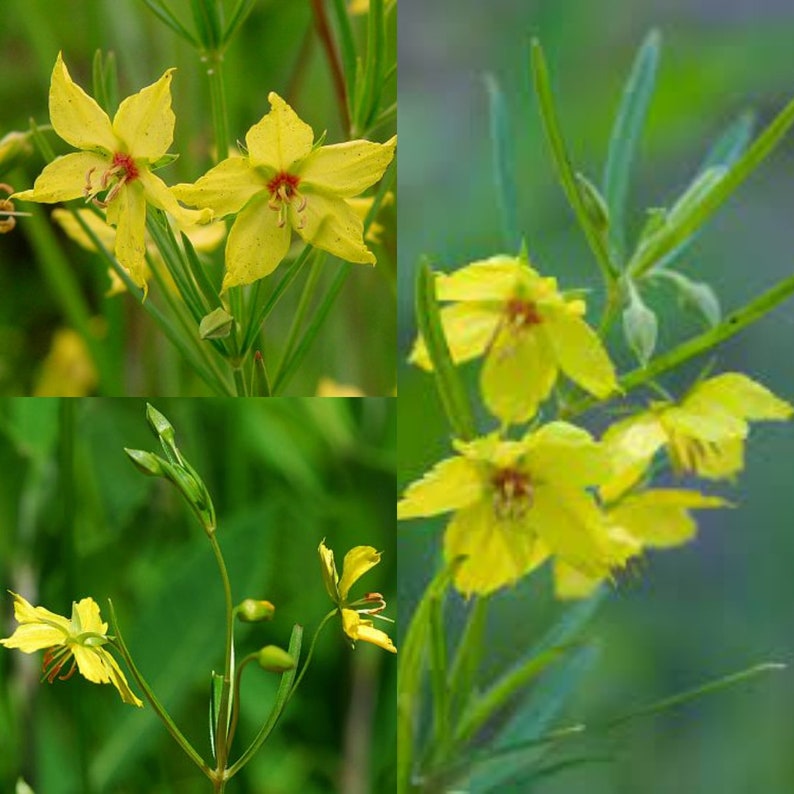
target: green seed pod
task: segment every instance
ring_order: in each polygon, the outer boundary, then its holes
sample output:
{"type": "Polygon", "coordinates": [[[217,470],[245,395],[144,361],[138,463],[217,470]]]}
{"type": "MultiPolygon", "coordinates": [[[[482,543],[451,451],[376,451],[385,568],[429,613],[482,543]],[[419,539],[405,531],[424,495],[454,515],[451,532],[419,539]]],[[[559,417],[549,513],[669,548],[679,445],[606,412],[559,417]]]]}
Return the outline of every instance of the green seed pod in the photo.
{"type": "Polygon", "coordinates": [[[266,671],[278,673],[283,673],[295,668],[296,662],[294,658],[285,650],[277,646],[271,645],[262,648],[257,655],[257,660],[260,666],[266,671]]]}
{"type": "Polygon", "coordinates": [[[629,346],[634,352],[642,365],[646,365],[653,354],[656,345],[658,330],[658,323],[655,313],[644,303],[635,287],[629,286],[629,303],[623,314],[623,325],[625,338],[629,346]]]}
{"type": "Polygon", "coordinates": [[[252,623],[270,620],[274,617],[275,608],[273,604],[266,600],[257,600],[248,598],[241,602],[236,609],[238,619],[243,622],[252,623]]]}

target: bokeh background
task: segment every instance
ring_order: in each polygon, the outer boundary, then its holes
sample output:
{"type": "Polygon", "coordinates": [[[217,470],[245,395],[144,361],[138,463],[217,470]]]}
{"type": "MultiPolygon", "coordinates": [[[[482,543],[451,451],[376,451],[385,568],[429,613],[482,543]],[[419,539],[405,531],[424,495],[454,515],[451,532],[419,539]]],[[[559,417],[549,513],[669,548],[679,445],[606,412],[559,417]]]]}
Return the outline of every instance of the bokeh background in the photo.
{"type": "MultiPolygon", "coordinates": [[[[631,187],[631,229],[639,231],[645,207],[668,205],[688,183],[713,140],[746,109],[754,109],[763,125],[794,95],[794,9],[783,0],[668,0],[580,2],[573,0],[496,0],[490,3],[403,2],[400,8],[400,162],[399,341],[403,363],[415,332],[412,305],[416,261],[424,254],[444,270],[505,250],[493,173],[484,72],[495,75],[509,103],[517,166],[518,216],[533,260],[542,272],[558,276],[563,287],[599,287],[598,272],[554,176],[531,87],[529,41],[539,35],[546,51],[561,120],[576,168],[600,184],[612,121],[635,51],[651,27],[662,31],[663,51],[657,86],[631,187]]],[[[688,547],[650,557],[636,574],[623,579],[600,610],[590,632],[601,652],[561,721],[606,717],[761,661],[794,662],[794,532],[794,428],[790,425],[755,427],[748,450],[746,470],[734,485],[718,488],[736,507],[700,518],[700,537],[688,547]]],[[[794,791],[793,727],[794,674],[791,670],[633,725],[613,736],[609,762],[573,769],[537,785],[539,794],[668,794],[673,791],[737,793],[794,791]]],[[[790,137],[707,226],[685,258],[682,271],[713,286],[726,309],[735,308],[794,271],[794,137],[790,137]]],[[[449,451],[448,431],[429,377],[402,364],[399,376],[399,483],[404,485],[449,451]]],[[[790,400],[794,399],[794,316],[789,303],[719,349],[719,368],[744,370],[790,400]]],[[[496,599],[497,624],[490,637],[492,660],[504,660],[538,638],[554,612],[542,594],[545,582],[496,599]]],[[[442,522],[401,524],[399,546],[402,624],[434,563],[442,522]]],[[[699,331],[697,319],[673,313],[675,297],[660,290],[650,298],[663,323],[663,345],[699,331]]],[[[683,387],[705,361],[663,381],[673,390],[683,387]]],[[[634,366],[617,337],[612,347],[623,371],[634,366]]],[[[475,382],[477,366],[467,370],[475,382]]]]}
{"type": "MultiPolygon", "coordinates": [[[[115,52],[122,98],[155,81],[168,67],[177,66],[172,92],[177,123],[172,151],[181,154],[178,160],[159,174],[169,184],[197,179],[211,164],[213,133],[208,85],[198,54],[156,17],[141,0],[4,0],[0,39],[0,71],[5,77],[0,86],[0,138],[11,130],[28,130],[30,117],[42,125],[48,122],[47,100],[50,77],[58,50],[62,50],[74,80],[92,94],[92,60],[97,49],[115,52]]],[[[188,396],[208,394],[207,388],[191,373],[147,315],[127,297],[105,298],[109,283],[105,267],[52,225],[51,245],[65,257],[65,264],[92,314],[102,317],[97,329],[119,363],[117,382],[91,387],[91,379],[75,361],[74,345],[62,341],[58,361],[48,360],[61,331],[69,326],[62,295],[42,257],[32,246],[33,224],[21,218],[14,232],[0,236],[0,289],[5,297],[0,306],[0,395],[42,393],[69,396],[66,375],[88,386],[75,393],[120,396],[188,396]],[[53,368],[63,381],[53,384],[53,368]]],[[[314,29],[310,3],[259,0],[225,54],[230,139],[244,141],[245,132],[268,111],[267,93],[277,91],[319,135],[327,129],[327,144],[344,140],[325,55],[314,29]]],[[[396,257],[395,210],[386,207],[378,218],[384,227],[381,243],[374,246],[378,267],[354,267],[302,369],[291,381],[285,394],[314,395],[322,376],[357,386],[367,394],[388,395],[394,392],[396,257]]],[[[263,351],[279,357],[309,268],[305,269],[268,319],[263,351]]],[[[31,186],[43,163],[35,152],[26,163],[8,173],[0,173],[0,180],[21,190],[31,186]]],[[[167,4],[188,29],[194,30],[190,0],[168,0],[167,4]]],[[[315,294],[324,296],[340,263],[329,256],[315,294]]],[[[351,18],[358,40],[366,39],[366,15],[351,18]]],[[[268,291],[277,284],[287,265],[283,265],[265,280],[268,291]]],[[[57,154],[71,150],[53,134],[49,136],[57,154]]],[[[222,247],[211,260],[218,275],[222,264],[222,247]]],[[[394,79],[387,88],[386,106],[394,100],[394,79]]],[[[377,130],[377,140],[386,140],[394,130],[377,130]]],[[[236,2],[223,0],[228,18],[236,2]]],[[[51,205],[41,205],[48,215],[51,205]]]]}
{"type": "MultiPolygon", "coordinates": [[[[122,448],[160,450],[146,423],[144,400],[0,399],[0,542],[1,636],[7,637],[15,626],[6,589],[24,594],[31,602],[68,616],[72,601],[91,594],[107,619],[107,597],[114,602],[126,641],[140,670],[199,752],[208,758],[207,718],[210,673],[223,665],[223,594],[211,547],[184,502],[170,483],[142,475],[130,463],[122,448]]],[[[332,608],[321,578],[317,547],[324,537],[340,561],[352,545],[372,545],[384,551],[383,561],[354,587],[353,595],[376,591],[384,593],[393,616],[396,565],[394,531],[396,413],[393,399],[164,400],[152,401],[175,425],[179,448],[206,481],[218,512],[218,537],[229,567],[235,604],[245,597],[267,598],[277,606],[274,621],[266,624],[237,624],[237,658],[270,643],[286,647],[294,622],[305,627],[305,651],[321,618],[332,608]]],[[[39,683],[41,656],[0,648],[0,791],[12,792],[21,773],[38,794],[129,793],[194,794],[212,787],[181,752],[148,706],[138,710],[122,703],[114,688],[90,684],[77,674],[67,682],[39,683]]],[[[342,791],[353,794],[393,790],[396,657],[362,642],[352,652],[338,622],[332,620],[318,640],[311,668],[270,739],[248,767],[229,784],[229,793],[317,794],[342,791]]],[[[266,717],[279,678],[252,665],[244,673],[241,719],[233,757],[238,757],[266,717]]]]}

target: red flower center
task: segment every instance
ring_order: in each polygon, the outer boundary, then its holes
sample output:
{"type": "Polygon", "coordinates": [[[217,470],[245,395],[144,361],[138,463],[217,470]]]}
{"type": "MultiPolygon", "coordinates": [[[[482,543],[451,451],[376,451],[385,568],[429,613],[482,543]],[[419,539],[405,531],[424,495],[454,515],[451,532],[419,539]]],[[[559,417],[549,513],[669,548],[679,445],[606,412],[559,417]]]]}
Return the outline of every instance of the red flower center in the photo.
{"type": "Polygon", "coordinates": [[[297,203],[296,210],[299,216],[297,228],[303,228],[304,218],[302,214],[305,209],[307,202],[306,198],[297,190],[301,180],[298,176],[282,171],[267,183],[267,188],[270,194],[268,205],[270,209],[278,213],[278,226],[282,227],[286,224],[287,208],[294,199],[297,203]]]}
{"type": "Polygon", "coordinates": [[[113,172],[119,172],[123,170],[124,174],[122,178],[125,182],[130,182],[138,178],[139,172],[133,158],[128,153],[116,152],[113,157],[113,166],[108,173],[113,172]]]}
{"type": "Polygon", "coordinates": [[[540,324],[544,321],[535,303],[517,298],[512,298],[505,304],[505,313],[511,326],[518,329],[540,324]]]}
{"type": "Polygon", "coordinates": [[[95,168],[91,168],[86,175],[86,183],[83,192],[87,202],[91,201],[97,206],[104,209],[118,194],[124,185],[135,180],[139,177],[139,170],[134,160],[130,154],[122,152],[116,152],[113,156],[110,167],[103,172],[98,184],[93,184],[92,177],[95,168]],[[98,195],[103,192],[107,193],[101,200],[98,195]]]}
{"type": "Polygon", "coordinates": [[[532,505],[533,487],[529,474],[514,468],[502,468],[496,470],[491,479],[491,484],[494,490],[493,496],[494,510],[497,517],[505,519],[514,519],[522,517],[532,505]]]}

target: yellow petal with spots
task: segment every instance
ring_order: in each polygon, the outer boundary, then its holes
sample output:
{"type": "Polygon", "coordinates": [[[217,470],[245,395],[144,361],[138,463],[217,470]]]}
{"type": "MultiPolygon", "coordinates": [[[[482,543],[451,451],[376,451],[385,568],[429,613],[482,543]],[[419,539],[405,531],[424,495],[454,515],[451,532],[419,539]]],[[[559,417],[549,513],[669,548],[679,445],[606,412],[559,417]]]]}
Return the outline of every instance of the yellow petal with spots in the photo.
{"type": "Polygon", "coordinates": [[[343,572],[338,585],[338,590],[342,600],[347,600],[347,596],[351,586],[364,574],[379,563],[381,558],[381,553],[371,546],[356,546],[347,552],[343,561],[343,572]]]}
{"type": "Polygon", "coordinates": [[[175,116],[171,107],[171,95],[170,86],[175,69],[171,68],[165,72],[157,82],[126,98],[122,101],[113,121],[113,132],[126,145],[126,151],[136,159],[142,159],[153,162],[165,155],[172,142],[175,123],[175,116]]]}
{"type": "Polygon", "coordinates": [[[48,203],[71,200],[83,196],[89,172],[93,171],[93,179],[98,179],[100,174],[109,167],[109,160],[103,155],[91,152],[75,152],[59,157],[47,164],[35,181],[33,189],[13,194],[10,198],[28,201],[48,203]]]}
{"type": "Polygon", "coordinates": [[[271,92],[268,98],[272,109],[262,120],[250,128],[246,136],[246,144],[252,164],[273,167],[279,172],[289,171],[292,165],[305,157],[311,152],[314,136],[311,127],[300,119],[293,109],[277,93],[271,92]]]}

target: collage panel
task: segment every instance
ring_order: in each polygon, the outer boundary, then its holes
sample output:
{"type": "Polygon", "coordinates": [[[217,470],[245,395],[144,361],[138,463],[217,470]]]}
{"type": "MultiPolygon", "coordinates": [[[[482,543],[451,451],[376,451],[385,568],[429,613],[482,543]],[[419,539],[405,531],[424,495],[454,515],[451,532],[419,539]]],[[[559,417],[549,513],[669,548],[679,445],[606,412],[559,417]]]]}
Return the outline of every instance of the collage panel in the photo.
{"type": "Polygon", "coordinates": [[[368,794],[395,790],[396,590],[395,516],[396,408],[394,399],[226,399],[0,398],[0,578],[2,583],[0,649],[0,791],[21,794],[284,792],[368,794]]]}
{"type": "Polygon", "coordinates": [[[794,406],[792,223],[794,125],[794,17],[789,3],[744,1],[473,2],[427,1],[400,5],[399,436],[398,555],[399,559],[398,794],[609,794],[792,792],[792,610],[794,406]]]}
{"type": "Polygon", "coordinates": [[[0,38],[0,67],[9,78],[0,88],[0,287],[6,298],[0,310],[0,393],[16,396],[385,396],[395,393],[396,317],[396,0],[306,0],[285,3],[266,0],[5,0],[0,38]]]}

